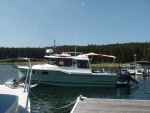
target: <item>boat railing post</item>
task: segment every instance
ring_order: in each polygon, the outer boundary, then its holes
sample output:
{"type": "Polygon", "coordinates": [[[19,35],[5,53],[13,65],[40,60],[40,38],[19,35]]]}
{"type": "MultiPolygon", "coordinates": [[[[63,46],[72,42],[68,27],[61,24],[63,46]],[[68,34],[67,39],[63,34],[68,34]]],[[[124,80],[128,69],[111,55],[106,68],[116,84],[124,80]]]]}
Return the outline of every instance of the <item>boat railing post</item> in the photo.
{"type": "Polygon", "coordinates": [[[30,89],[31,82],[32,70],[32,66],[30,60],[31,59],[28,59],[29,63],[29,72],[28,77],[29,77],[27,90],[27,95],[26,106],[26,110],[28,107],[28,101],[30,89]]]}
{"type": "Polygon", "coordinates": [[[28,75],[29,77],[30,66],[28,66],[28,68],[26,78],[25,83],[24,92],[26,92],[27,85],[28,75]]]}
{"type": "Polygon", "coordinates": [[[114,59],[110,66],[108,70],[108,74],[109,73],[113,63],[115,62],[115,57],[114,59]]]}

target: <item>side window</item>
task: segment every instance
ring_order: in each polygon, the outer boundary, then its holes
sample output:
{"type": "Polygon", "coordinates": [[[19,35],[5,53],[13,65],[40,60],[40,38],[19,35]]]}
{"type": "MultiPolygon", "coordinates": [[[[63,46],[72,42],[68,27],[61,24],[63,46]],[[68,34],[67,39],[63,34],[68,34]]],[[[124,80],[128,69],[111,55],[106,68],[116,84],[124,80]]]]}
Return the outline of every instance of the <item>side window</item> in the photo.
{"type": "Polygon", "coordinates": [[[77,62],[77,67],[80,68],[89,68],[89,64],[87,60],[76,60],[77,62]]]}
{"type": "Polygon", "coordinates": [[[51,58],[53,59],[48,59],[48,63],[52,65],[58,65],[57,60],[56,58],[51,58]]]}
{"type": "Polygon", "coordinates": [[[58,62],[58,64],[59,66],[70,67],[72,66],[72,59],[64,58],[60,58],[58,62]]]}
{"type": "Polygon", "coordinates": [[[63,59],[58,59],[58,64],[59,66],[63,66],[64,64],[63,59]]]}
{"type": "Polygon", "coordinates": [[[65,59],[64,63],[65,61],[65,64],[63,65],[70,67],[72,66],[72,59],[65,59]]]}

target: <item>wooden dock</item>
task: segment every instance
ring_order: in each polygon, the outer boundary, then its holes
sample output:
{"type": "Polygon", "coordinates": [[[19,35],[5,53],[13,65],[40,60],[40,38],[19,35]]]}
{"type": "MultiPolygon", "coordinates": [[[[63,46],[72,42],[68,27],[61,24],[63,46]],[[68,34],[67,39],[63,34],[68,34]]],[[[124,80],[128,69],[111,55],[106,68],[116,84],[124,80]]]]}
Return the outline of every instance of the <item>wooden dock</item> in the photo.
{"type": "Polygon", "coordinates": [[[134,100],[118,99],[100,99],[92,98],[88,98],[81,96],[80,95],[77,99],[77,100],[71,112],[72,113],[150,113],[150,100],[134,100]]]}

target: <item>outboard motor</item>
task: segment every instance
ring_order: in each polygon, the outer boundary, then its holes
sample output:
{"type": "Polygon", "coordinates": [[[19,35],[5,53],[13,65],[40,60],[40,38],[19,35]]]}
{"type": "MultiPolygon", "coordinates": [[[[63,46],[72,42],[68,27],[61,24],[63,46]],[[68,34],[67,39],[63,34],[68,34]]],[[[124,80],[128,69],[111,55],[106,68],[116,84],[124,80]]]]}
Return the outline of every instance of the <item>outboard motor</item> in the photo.
{"type": "Polygon", "coordinates": [[[127,86],[130,82],[131,81],[137,84],[138,82],[139,84],[138,80],[137,80],[131,76],[129,72],[124,72],[126,73],[120,74],[118,75],[118,79],[117,80],[123,83],[123,82],[127,82],[127,86]]]}
{"type": "Polygon", "coordinates": [[[130,76],[128,72],[123,72],[125,73],[118,74],[118,81],[122,82],[126,82],[126,81],[130,82],[130,76]]]}

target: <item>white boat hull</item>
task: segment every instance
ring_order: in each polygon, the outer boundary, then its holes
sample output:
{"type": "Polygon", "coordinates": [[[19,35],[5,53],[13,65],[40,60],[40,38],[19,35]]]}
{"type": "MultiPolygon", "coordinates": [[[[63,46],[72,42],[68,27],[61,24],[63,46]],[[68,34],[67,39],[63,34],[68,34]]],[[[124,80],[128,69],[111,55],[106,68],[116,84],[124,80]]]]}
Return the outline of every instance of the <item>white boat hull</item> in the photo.
{"type": "MultiPolygon", "coordinates": [[[[117,76],[114,72],[114,74],[110,73],[87,73],[81,72],[83,73],[73,72],[67,72],[63,70],[34,70],[33,68],[32,81],[40,81],[40,83],[48,84],[58,86],[84,86],[88,87],[88,86],[92,87],[105,86],[115,86],[117,83],[117,76]]],[[[26,75],[26,69],[21,69],[20,67],[19,72],[19,76],[21,77],[26,75]]]]}

